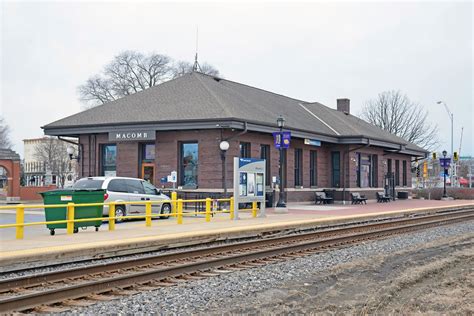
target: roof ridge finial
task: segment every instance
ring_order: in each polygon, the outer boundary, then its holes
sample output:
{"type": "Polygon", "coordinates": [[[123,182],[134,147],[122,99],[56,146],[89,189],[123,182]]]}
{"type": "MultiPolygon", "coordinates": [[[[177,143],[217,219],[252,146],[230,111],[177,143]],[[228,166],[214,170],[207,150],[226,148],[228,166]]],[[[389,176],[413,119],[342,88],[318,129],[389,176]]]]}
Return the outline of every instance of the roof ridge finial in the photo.
{"type": "Polygon", "coordinates": [[[198,71],[201,72],[202,72],[200,65],[198,61],[198,26],[196,26],[196,42],[195,59],[194,64],[192,70],[194,72],[198,71]]]}

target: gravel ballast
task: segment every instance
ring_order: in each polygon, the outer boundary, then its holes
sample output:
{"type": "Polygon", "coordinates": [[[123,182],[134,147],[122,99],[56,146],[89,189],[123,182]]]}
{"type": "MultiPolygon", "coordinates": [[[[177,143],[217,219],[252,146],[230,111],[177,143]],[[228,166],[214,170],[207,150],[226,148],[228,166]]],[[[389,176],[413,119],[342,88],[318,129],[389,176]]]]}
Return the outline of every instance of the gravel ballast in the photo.
{"type": "MultiPolygon", "coordinates": [[[[431,242],[455,236],[468,236],[474,232],[474,222],[470,221],[465,223],[449,225],[381,240],[368,242],[346,248],[326,252],[265,266],[185,283],[172,287],[142,292],[132,296],[125,296],[117,300],[98,303],[88,307],[80,308],[64,314],[133,314],[137,313],[182,314],[218,314],[225,311],[238,311],[238,313],[256,313],[248,307],[259,304],[258,293],[264,292],[268,295],[273,293],[278,296],[286,284],[306,280],[310,277],[331,269],[338,265],[379,255],[402,251],[431,242]]],[[[272,311],[270,305],[266,311],[277,313],[283,311],[276,309],[272,311]]]]}

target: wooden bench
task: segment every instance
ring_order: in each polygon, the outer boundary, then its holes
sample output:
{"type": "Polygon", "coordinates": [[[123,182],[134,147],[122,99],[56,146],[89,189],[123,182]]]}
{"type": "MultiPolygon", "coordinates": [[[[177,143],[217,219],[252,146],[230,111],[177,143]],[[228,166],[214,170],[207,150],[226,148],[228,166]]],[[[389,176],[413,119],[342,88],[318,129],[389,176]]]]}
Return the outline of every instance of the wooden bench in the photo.
{"type": "Polygon", "coordinates": [[[390,196],[386,196],[383,192],[376,192],[377,202],[390,202],[391,199],[390,196]]]}
{"type": "Polygon", "coordinates": [[[328,204],[332,202],[333,200],[333,198],[329,197],[327,197],[325,192],[315,192],[315,204],[328,204]]]}
{"type": "Polygon", "coordinates": [[[351,204],[360,204],[364,203],[367,204],[366,202],[367,198],[359,193],[351,193],[351,204]]]}

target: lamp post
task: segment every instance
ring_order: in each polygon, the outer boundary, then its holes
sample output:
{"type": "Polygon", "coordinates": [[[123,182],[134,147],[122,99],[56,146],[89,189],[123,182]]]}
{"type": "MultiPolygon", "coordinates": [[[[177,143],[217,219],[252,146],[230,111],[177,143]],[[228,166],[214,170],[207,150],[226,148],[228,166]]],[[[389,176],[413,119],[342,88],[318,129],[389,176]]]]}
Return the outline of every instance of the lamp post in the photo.
{"type": "Polygon", "coordinates": [[[285,119],[281,116],[277,118],[277,124],[279,128],[280,132],[280,145],[279,149],[280,153],[279,172],[279,198],[276,207],[286,208],[286,205],[284,193],[283,169],[284,154],[283,141],[283,128],[285,123],[285,119]]]}
{"type": "Polygon", "coordinates": [[[222,140],[219,145],[219,147],[221,151],[222,171],[222,184],[224,192],[224,198],[228,197],[227,196],[226,174],[226,153],[229,148],[230,145],[229,144],[226,140],[222,140]]]}
{"type": "MultiPolygon", "coordinates": [[[[453,114],[449,109],[445,102],[443,101],[438,101],[437,104],[443,104],[447,112],[451,122],[451,155],[455,154],[454,153],[453,140],[453,114]]],[[[454,161],[452,161],[453,165],[453,170],[451,178],[451,186],[455,185],[454,184],[454,177],[456,174],[456,166],[454,161]]]]}
{"type": "MultiPolygon", "coordinates": [[[[447,198],[448,197],[446,191],[446,176],[447,170],[446,166],[446,162],[444,159],[444,166],[443,164],[444,171],[443,175],[444,177],[444,185],[443,194],[443,198],[447,198]]],[[[442,153],[444,158],[446,158],[447,153],[445,149],[442,153]]]]}

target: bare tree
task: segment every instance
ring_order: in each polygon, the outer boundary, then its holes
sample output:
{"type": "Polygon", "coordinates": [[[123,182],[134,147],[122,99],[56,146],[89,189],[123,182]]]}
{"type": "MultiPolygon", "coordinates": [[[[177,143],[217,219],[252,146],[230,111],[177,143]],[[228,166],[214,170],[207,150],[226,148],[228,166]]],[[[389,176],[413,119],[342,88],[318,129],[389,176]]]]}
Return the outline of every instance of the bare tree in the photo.
{"type": "MultiPolygon", "coordinates": [[[[165,55],[155,53],[145,54],[134,51],[124,51],[118,55],[106,66],[101,74],[93,76],[87,80],[85,84],[78,86],[78,92],[81,100],[89,106],[94,106],[106,103],[117,99],[143,90],[184,74],[191,72],[193,68],[191,64],[186,62],[175,62],[169,57],[165,55]]],[[[201,72],[213,75],[219,75],[218,70],[205,62],[201,68],[201,72]]]]}
{"type": "Polygon", "coordinates": [[[72,167],[71,162],[67,153],[68,143],[62,141],[51,137],[46,138],[35,147],[35,157],[38,161],[45,162],[46,166],[46,171],[57,177],[57,187],[63,187],[67,174],[71,172],[72,167]]]}
{"type": "Polygon", "coordinates": [[[10,138],[10,128],[8,124],[6,122],[4,118],[0,116],[0,148],[4,148],[11,149],[12,145],[10,138]]]}
{"type": "MultiPolygon", "coordinates": [[[[191,73],[193,70],[193,64],[183,61],[177,61],[173,66],[173,78],[176,78],[181,76],[187,73],[191,73]]],[[[218,70],[213,66],[207,63],[202,63],[204,64],[200,65],[198,71],[205,74],[213,76],[220,76],[220,74],[218,70]]]]}
{"type": "Polygon", "coordinates": [[[427,121],[428,112],[420,105],[411,101],[407,96],[398,91],[391,91],[381,92],[377,98],[367,101],[364,106],[360,115],[365,120],[391,133],[401,137],[406,140],[428,150],[433,150],[438,146],[437,125],[433,125],[427,121]]]}

